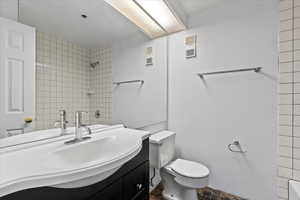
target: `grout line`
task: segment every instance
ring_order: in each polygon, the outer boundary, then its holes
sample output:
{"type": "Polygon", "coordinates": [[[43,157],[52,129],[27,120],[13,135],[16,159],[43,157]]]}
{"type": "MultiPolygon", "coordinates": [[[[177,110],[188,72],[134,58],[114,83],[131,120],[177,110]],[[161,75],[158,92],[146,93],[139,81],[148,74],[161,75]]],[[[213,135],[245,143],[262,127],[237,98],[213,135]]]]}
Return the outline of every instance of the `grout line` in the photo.
{"type": "MultiPolygon", "coordinates": [[[[292,45],[293,52],[292,54],[293,62],[292,64],[293,74],[292,78],[293,82],[292,87],[292,91],[295,91],[294,77],[295,69],[295,54],[294,50],[295,46],[294,41],[295,36],[295,32],[294,28],[295,28],[294,24],[295,18],[294,20],[295,15],[294,10],[294,0],[292,0],[293,9],[292,10],[292,18],[293,16],[292,23],[292,28],[293,28],[292,32],[292,36],[293,40],[292,45]]],[[[294,147],[294,129],[295,119],[294,115],[295,95],[293,94],[292,102],[293,106],[292,113],[292,137],[293,135],[292,140],[292,180],[294,177],[294,147]]]]}

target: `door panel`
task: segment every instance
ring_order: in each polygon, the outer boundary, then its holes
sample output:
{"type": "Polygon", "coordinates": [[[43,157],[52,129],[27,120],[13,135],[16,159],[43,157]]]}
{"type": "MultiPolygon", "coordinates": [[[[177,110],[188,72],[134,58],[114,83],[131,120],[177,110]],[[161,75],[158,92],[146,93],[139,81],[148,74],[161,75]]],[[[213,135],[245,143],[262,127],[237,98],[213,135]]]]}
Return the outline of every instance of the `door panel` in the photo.
{"type": "Polygon", "coordinates": [[[7,108],[7,113],[22,113],[24,110],[24,75],[23,77],[24,71],[24,63],[22,60],[18,60],[9,58],[6,67],[6,81],[7,81],[5,85],[6,86],[5,90],[7,91],[6,98],[6,103],[5,107],[7,108]]]}
{"type": "MultiPolygon", "coordinates": [[[[7,129],[24,128],[24,118],[31,117],[29,118],[34,118],[35,114],[35,29],[8,19],[0,18],[0,121],[1,119],[0,128],[0,138],[7,136],[7,129]]],[[[33,128],[33,124],[24,131],[29,131],[33,128]]]]}

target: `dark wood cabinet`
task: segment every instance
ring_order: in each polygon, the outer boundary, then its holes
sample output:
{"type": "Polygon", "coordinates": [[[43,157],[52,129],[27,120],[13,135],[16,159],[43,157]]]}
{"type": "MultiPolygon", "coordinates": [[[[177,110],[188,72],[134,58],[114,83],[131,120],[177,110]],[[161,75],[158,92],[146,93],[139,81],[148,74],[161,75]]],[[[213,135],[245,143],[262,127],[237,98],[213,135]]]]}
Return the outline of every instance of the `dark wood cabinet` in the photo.
{"type": "Polygon", "coordinates": [[[122,182],[123,181],[119,180],[104,189],[103,191],[96,194],[91,200],[118,200],[122,199],[122,182]]]}
{"type": "Polygon", "coordinates": [[[139,197],[144,195],[144,193],[149,191],[149,187],[148,180],[149,174],[147,169],[149,169],[149,163],[147,162],[138,167],[134,170],[129,173],[122,179],[123,189],[123,200],[131,200],[140,199],[139,197]]]}
{"type": "Polygon", "coordinates": [[[143,146],[141,150],[138,155],[131,160],[125,164],[114,174],[103,181],[92,185],[80,188],[68,188],[68,189],[48,187],[33,188],[13,193],[0,198],[0,200],[42,200],[90,200],[149,200],[149,140],[147,139],[143,141],[143,146]]]}

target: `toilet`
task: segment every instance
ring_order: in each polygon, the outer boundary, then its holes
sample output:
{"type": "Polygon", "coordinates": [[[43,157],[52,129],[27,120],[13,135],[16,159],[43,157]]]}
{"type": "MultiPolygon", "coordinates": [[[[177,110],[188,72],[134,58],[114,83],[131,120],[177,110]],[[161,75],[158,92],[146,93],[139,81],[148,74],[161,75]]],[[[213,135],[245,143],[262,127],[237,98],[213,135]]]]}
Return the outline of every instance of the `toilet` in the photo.
{"type": "Polygon", "coordinates": [[[208,186],[209,176],[209,169],[205,166],[197,162],[181,159],[175,159],[175,139],[176,133],[169,131],[162,131],[155,134],[150,137],[150,166],[158,170],[160,173],[162,179],[162,183],[164,187],[163,197],[168,200],[197,200],[197,193],[196,189],[203,188],[208,186]]]}

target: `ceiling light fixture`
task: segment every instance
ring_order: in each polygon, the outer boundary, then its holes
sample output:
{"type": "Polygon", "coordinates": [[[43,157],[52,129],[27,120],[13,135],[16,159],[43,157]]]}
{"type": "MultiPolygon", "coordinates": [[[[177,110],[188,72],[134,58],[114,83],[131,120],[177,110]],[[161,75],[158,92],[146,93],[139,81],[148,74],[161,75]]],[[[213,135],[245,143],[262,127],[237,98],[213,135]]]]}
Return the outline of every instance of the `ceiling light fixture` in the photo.
{"type": "Polygon", "coordinates": [[[104,0],[109,4],[130,20],[146,33],[150,38],[155,38],[159,37],[186,29],[185,25],[184,25],[180,19],[165,0],[104,0]]]}
{"type": "Polygon", "coordinates": [[[134,1],[158,24],[165,30],[168,34],[184,30],[187,28],[176,14],[174,10],[171,7],[166,0],[132,0],[134,1]]]}

